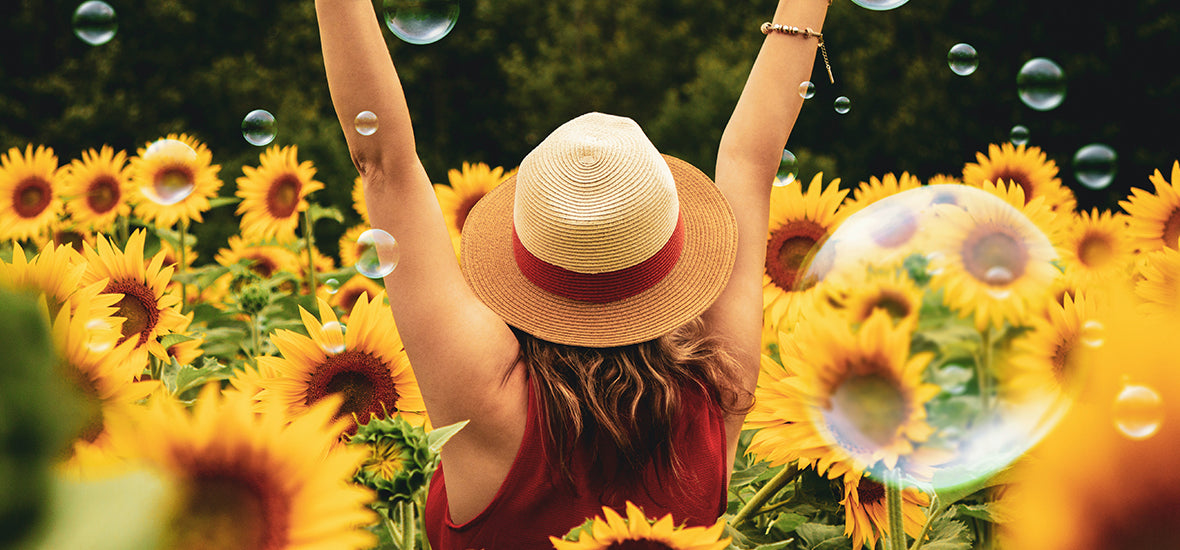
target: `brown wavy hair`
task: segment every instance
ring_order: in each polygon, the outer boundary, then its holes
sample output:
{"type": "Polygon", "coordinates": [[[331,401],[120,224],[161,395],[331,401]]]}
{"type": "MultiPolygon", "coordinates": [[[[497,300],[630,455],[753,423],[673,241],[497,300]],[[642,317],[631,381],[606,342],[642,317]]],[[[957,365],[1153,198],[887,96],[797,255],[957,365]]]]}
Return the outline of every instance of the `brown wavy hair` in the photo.
{"type": "Polygon", "coordinates": [[[682,406],[684,391],[701,391],[725,413],[745,413],[752,405],[752,395],[738,384],[738,364],[718,339],[707,331],[700,318],[658,339],[626,346],[605,348],[589,348],[550,343],[514,328],[520,344],[520,358],[526,369],[542,414],[542,421],[550,464],[569,482],[573,479],[568,460],[580,444],[590,444],[600,452],[614,453],[616,461],[595,461],[596,471],[590,473],[606,484],[613,485],[635,482],[649,463],[655,461],[658,470],[679,477],[680,469],[678,451],[671,443],[670,435],[682,406]],[[607,462],[616,465],[608,471],[604,469],[607,462]]]}

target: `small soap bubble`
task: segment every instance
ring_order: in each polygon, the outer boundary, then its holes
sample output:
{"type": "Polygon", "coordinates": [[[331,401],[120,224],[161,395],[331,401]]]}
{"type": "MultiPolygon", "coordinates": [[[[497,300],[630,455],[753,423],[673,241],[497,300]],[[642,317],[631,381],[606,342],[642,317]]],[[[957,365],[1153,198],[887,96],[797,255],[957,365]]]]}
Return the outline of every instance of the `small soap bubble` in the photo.
{"type": "Polygon", "coordinates": [[[950,69],[956,74],[962,76],[966,76],[974,73],[978,66],[978,59],[976,49],[967,43],[957,43],[948,52],[947,58],[950,69]]]}
{"type": "Polygon", "coordinates": [[[873,11],[880,11],[891,10],[906,4],[909,0],[852,0],[854,4],[873,11]]]}
{"type": "Polygon", "coordinates": [[[336,321],[331,321],[322,325],[322,347],[324,351],[330,354],[339,354],[346,350],[344,335],[347,327],[336,321]]]}
{"type": "Polygon", "coordinates": [[[1162,398],[1153,389],[1146,386],[1134,384],[1127,384],[1116,398],[1112,408],[1112,419],[1117,429],[1125,436],[1133,440],[1141,440],[1149,438],[1157,433],[1163,420],[1162,398]]]}
{"type": "Polygon", "coordinates": [[[148,200],[160,205],[167,206],[181,202],[193,192],[195,184],[191,167],[198,161],[197,153],[187,144],[179,140],[165,138],[152,143],[143,154],[144,160],[153,162],[161,166],[154,176],[153,180],[138,188],[148,200]]]}
{"type": "Polygon", "coordinates": [[[252,111],[245,116],[241,125],[242,133],[246,141],[256,146],[264,146],[269,144],[276,138],[276,121],[274,116],[270,112],[260,109],[252,111]]]}
{"type": "Polygon", "coordinates": [[[117,17],[113,8],[106,3],[98,0],[91,0],[79,5],[73,15],[72,21],[75,35],[80,39],[90,45],[96,46],[108,43],[117,33],[117,17]]]}
{"type": "Polygon", "coordinates": [[[383,9],[385,23],[392,33],[400,39],[410,44],[421,45],[431,44],[445,37],[455,26],[459,13],[459,0],[385,0],[383,9]]]}
{"type": "Polygon", "coordinates": [[[368,278],[379,279],[391,273],[397,266],[400,256],[399,246],[395,238],[385,231],[378,229],[371,229],[362,233],[357,240],[358,259],[355,266],[357,271],[368,278]]]}
{"type": "Polygon", "coordinates": [[[800,83],[798,91],[800,96],[804,99],[809,99],[815,96],[815,85],[810,81],[805,81],[800,83]]]}
{"type": "Polygon", "coordinates": [[[334,295],[338,292],[340,287],[340,283],[336,278],[330,278],[323,282],[325,291],[330,295],[334,295]]]}
{"type": "Polygon", "coordinates": [[[849,112],[851,107],[851,102],[849,98],[845,96],[839,96],[834,102],[834,108],[837,113],[841,114],[845,114],[849,112]]]}
{"type": "Polygon", "coordinates": [[[91,353],[101,354],[111,350],[113,348],[119,333],[105,318],[95,318],[88,321],[85,326],[86,330],[86,347],[91,353]]]}
{"type": "Polygon", "coordinates": [[[1072,163],[1076,179],[1083,185],[1091,189],[1103,189],[1109,186],[1114,179],[1116,173],[1117,155],[1114,150],[1104,144],[1090,144],[1081,148],[1075,153],[1072,163]]]}
{"type": "Polygon", "coordinates": [[[1080,332],[1079,339],[1082,344],[1088,347],[1093,348],[1101,347],[1104,343],[1105,327],[1098,320],[1088,320],[1083,323],[1080,332]]]}
{"type": "Polygon", "coordinates": [[[784,148],[774,186],[785,186],[789,185],[795,181],[797,177],[797,157],[790,151],[784,148]]]}
{"type": "Polygon", "coordinates": [[[374,134],[378,129],[378,119],[376,114],[370,111],[362,111],[354,118],[354,125],[356,132],[364,136],[369,136],[374,134]]]}
{"type": "Polygon", "coordinates": [[[1058,64],[1046,58],[1033,58],[1024,64],[1017,75],[1017,85],[1020,99],[1029,107],[1039,111],[1046,111],[1054,109],[1063,102],[1066,90],[1066,84],[1064,72],[1058,64]]]}
{"type": "Polygon", "coordinates": [[[1017,146],[1029,144],[1030,132],[1028,128],[1022,125],[1015,125],[1010,131],[1009,137],[1012,144],[1017,146]]]}

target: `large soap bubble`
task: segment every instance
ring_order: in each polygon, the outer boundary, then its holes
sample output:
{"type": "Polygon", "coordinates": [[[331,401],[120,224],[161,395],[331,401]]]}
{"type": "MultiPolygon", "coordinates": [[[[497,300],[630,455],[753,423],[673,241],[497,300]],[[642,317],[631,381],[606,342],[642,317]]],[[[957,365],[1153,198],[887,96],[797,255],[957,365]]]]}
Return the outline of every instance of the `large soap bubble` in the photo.
{"type": "Polygon", "coordinates": [[[970,186],[951,184],[919,187],[881,199],[848,216],[807,262],[798,292],[811,304],[785,336],[784,345],[796,368],[834,369],[842,372],[817,375],[814,391],[822,394],[815,407],[833,447],[848,454],[857,467],[928,490],[958,487],[984,480],[1005,467],[1039,441],[1069,404],[1077,378],[1083,376],[1088,347],[1080,344],[1063,359],[1060,348],[1049,349],[1057,331],[1069,331],[1069,327],[1051,324],[1048,309],[1074,306],[1056,303],[1049,290],[1060,274],[1053,245],[1037,225],[1048,211],[1029,211],[1035,220],[994,193],[970,186]],[[845,349],[820,352],[803,340],[791,343],[791,332],[803,339],[827,338],[821,334],[848,333],[845,349]]]}

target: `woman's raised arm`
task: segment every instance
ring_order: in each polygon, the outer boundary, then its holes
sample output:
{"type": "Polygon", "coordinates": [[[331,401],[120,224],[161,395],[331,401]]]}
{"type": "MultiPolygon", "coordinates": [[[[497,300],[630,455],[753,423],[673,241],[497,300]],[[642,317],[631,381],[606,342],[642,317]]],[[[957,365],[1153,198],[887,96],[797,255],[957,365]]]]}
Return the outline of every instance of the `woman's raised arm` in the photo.
{"type": "MultiPolygon", "coordinates": [[[[731,342],[738,360],[743,364],[744,387],[752,393],[756,385],[761,348],[762,306],[762,274],[764,270],[769,213],[770,190],[788,137],[804,101],[797,92],[798,84],[811,79],[818,41],[813,36],[772,32],[767,35],[721,140],[716,171],[716,182],[729,201],[737,218],[739,236],[737,257],[729,283],[721,296],[704,316],[711,329],[731,342]]],[[[829,0],[781,0],[771,22],[821,32],[829,0]]],[[[742,418],[736,417],[727,421],[731,450],[735,449],[742,418]]],[[[761,32],[756,27],[749,32],[761,32]]]]}
{"type": "Polygon", "coordinates": [[[509,328],[471,292],[461,274],[443,218],[428,177],[418,158],[408,107],[371,0],[315,0],[329,90],[353,159],[364,180],[366,202],[372,225],[393,235],[400,245],[400,263],[384,280],[399,331],[435,426],[471,419],[472,423],[448,447],[486,447],[479,436],[523,430],[524,391],[515,396],[501,387],[505,370],[517,360],[517,343],[509,328]],[[354,129],[355,116],[363,111],[372,111],[378,118],[378,131],[366,137],[354,129]]]}

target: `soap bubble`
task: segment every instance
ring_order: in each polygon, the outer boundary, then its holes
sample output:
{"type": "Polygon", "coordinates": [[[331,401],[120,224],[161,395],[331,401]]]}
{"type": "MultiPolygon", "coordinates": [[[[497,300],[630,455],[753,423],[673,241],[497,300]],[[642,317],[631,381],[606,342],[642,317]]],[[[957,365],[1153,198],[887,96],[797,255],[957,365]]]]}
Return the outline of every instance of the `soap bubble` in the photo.
{"type": "Polygon", "coordinates": [[[346,350],[346,345],[344,335],[346,331],[346,327],[337,321],[330,321],[322,326],[320,339],[321,347],[326,353],[334,355],[341,353],[346,350]]]}
{"type": "MultiPolygon", "coordinates": [[[[897,453],[896,470],[903,484],[943,490],[990,478],[1040,441],[1071,403],[1070,389],[1047,383],[1051,369],[1046,360],[1036,363],[1018,362],[1018,355],[1031,352],[1013,349],[1007,341],[1033,326],[1032,312],[1051,297],[1051,288],[1061,275],[1053,263],[1058,257],[1048,237],[1022,212],[988,191],[966,185],[947,184],[921,187],[886,196],[849,215],[805,263],[795,294],[808,305],[796,317],[793,331],[822,330],[829,334],[850,331],[867,350],[871,342],[889,342],[917,371],[909,381],[865,360],[872,369],[842,378],[833,371],[832,379],[843,380],[820,411],[832,431],[831,444],[847,450],[855,466],[883,475],[890,468],[880,453],[897,453]],[[870,327],[889,327],[889,332],[865,336],[870,327]],[[1026,363],[1037,365],[1027,373],[1018,368],[1026,363]]],[[[858,361],[857,349],[842,349],[831,353],[841,361],[817,361],[817,367],[858,361]]]]}
{"type": "Polygon", "coordinates": [[[1015,125],[1010,131],[1009,140],[1016,146],[1025,145],[1029,142],[1030,132],[1028,128],[1022,125],[1015,125]]]}
{"type": "Polygon", "coordinates": [[[418,45],[430,44],[442,39],[452,30],[457,21],[459,13],[459,0],[384,0],[384,19],[387,26],[394,35],[408,43],[418,45]]]}
{"type": "Polygon", "coordinates": [[[400,258],[399,246],[395,238],[385,231],[378,229],[369,229],[361,234],[357,240],[358,259],[355,266],[357,271],[368,278],[379,279],[391,273],[396,267],[400,258]]]}
{"type": "Polygon", "coordinates": [[[834,102],[834,108],[837,113],[841,114],[845,114],[849,112],[851,106],[851,102],[849,98],[845,96],[839,96],[834,102]]]}
{"type": "Polygon", "coordinates": [[[786,186],[796,181],[798,164],[796,156],[790,151],[784,148],[774,186],[786,186]]]}
{"type": "Polygon", "coordinates": [[[805,81],[799,84],[799,95],[804,99],[809,99],[815,96],[815,85],[810,81],[805,81]]]}
{"type": "Polygon", "coordinates": [[[851,0],[857,5],[870,10],[879,11],[891,10],[906,4],[909,0],[851,0]]]}
{"type": "Polygon", "coordinates": [[[1149,387],[1135,384],[1127,384],[1116,398],[1112,408],[1112,419],[1117,429],[1125,436],[1134,440],[1141,440],[1149,438],[1157,433],[1163,421],[1163,411],[1162,400],[1158,393],[1149,387]]]}
{"type": "Polygon", "coordinates": [[[241,125],[243,137],[251,144],[257,146],[264,146],[270,144],[274,139],[276,135],[276,121],[274,117],[270,112],[260,109],[252,111],[245,116],[241,125]]]}
{"type": "Polygon", "coordinates": [[[97,0],[91,0],[79,5],[73,15],[72,21],[75,35],[89,45],[96,46],[108,43],[117,33],[117,17],[113,8],[105,2],[97,0]]]}
{"type": "Polygon", "coordinates": [[[139,188],[142,194],[149,200],[159,205],[166,206],[181,202],[189,196],[195,188],[194,175],[190,167],[196,164],[199,156],[189,145],[179,140],[166,138],[155,141],[148,147],[143,155],[143,160],[161,165],[152,180],[139,188]]]}
{"type": "Polygon", "coordinates": [[[978,65],[978,59],[976,49],[969,44],[959,43],[951,47],[947,57],[949,66],[954,73],[961,76],[966,76],[974,73],[978,65]]]}
{"type": "Polygon", "coordinates": [[[1020,99],[1029,107],[1039,111],[1046,111],[1054,109],[1062,103],[1065,97],[1066,87],[1065,75],[1060,66],[1053,61],[1046,58],[1034,58],[1025,63],[1020,70],[1017,77],[1017,85],[1020,99]]]}
{"type": "Polygon", "coordinates": [[[1091,189],[1104,189],[1112,183],[1116,174],[1117,156],[1114,150],[1104,144],[1090,144],[1081,148],[1075,153],[1072,163],[1075,176],[1081,184],[1091,189]]]}
{"type": "Polygon", "coordinates": [[[334,295],[338,292],[340,287],[340,283],[336,278],[330,278],[324,281],[324,291],[330,295],[334,295]]]}
{"type": "Polygon", "coordinates": [[[373,135],[378,129],[378,119],[376,114],[370,111],[362,111],[354,118],[354,125],[355,129],[360,135],[367,136],[373,135]]]}

